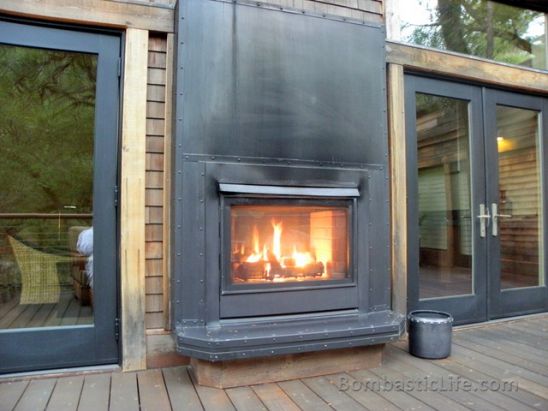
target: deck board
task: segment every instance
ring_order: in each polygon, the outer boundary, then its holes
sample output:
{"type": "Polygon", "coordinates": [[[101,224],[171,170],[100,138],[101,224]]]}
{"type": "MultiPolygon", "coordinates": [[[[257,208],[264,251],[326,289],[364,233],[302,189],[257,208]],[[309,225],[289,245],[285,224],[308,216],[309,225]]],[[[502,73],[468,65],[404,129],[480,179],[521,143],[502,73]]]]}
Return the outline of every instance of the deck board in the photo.
{"type": "MultiPolygon", "coordinates": [[[[399,367],[403,366],[407,368],[412,372],[421,377],[437,378],[438,379],[443,378],[446,382],[450,382],[454,378],[458,376],[449,372],[429,361],[425,361],[409,355],[405,355],[400,357],[394,356],[394,352],[387,350],[384,363],[387,364],[393,364],[399,367]]],[[[493,411],[500,411],[501,407],[485,399],[479,394],[468,392],[453,390],[448,390],[442,393],[447,397],[459,403],[472,410],[493,411]]]]}
{"type": "MultiPolygon", "coordinates": [[[[439,360],[435,362],[429,362],[435,367],[440,368],[450,375],[453,375],[453,381],[459,381],[460,386],[464,387],[463,381],[466,381],[466,387],[470,387],[470,391],[478,393],[479,396],[495,405],[500,409],[511,411],[528,410],[530,411],[534,409],[497,391],[486,391],[482,392],[479,385],[481,380],[488,381],[493,380],[485,375],[454,362],[447,362],[443,365],[439,360]]],[[[392,350],[389,355],[394,355],[400,360],[402,356],[407,357],[411,357],[402,350],[392,350]]],[[[436,375],[443,375],[443,371],[437,370],[436,375]]],[[[418,362],[423,360],[416,359],[418,362]]]]}
{"type": "MultiPolygon", "coordinates": [[[[379,394],[402,410],[409,409],[424,411],[431,411],[435,409],[424,402],[416,398],[409,392],[400,391],[396,389],[386,390],[379,390],[379,394]]],[[[352,375],[361,380],[376,380],[399,381],[401,378],[396,377],[394,372],[391,372],[388,368],[381,367],[368,370],[362,370],[353,372],[352,375]]]]}
{"type": "Polygon", "coordinates": [[[141,411],[171,411],[171,406],[161,370],[157,369],[153,369],[137,373],[141,411]]]}
{"type": "Polygon", "coordinates": [[[265,406],[250,387],[237,387],[225,390],[230,399],[233,404],[238,411],[267,411],[265,406]]]}
{"type": "Polygon", "coordinates": [[[46,379],[44,380],[34,380],[29,383],[29,385],[18,402],[14,409],[16,411],[31,411],[44,410],[46,407],[56,384],[57,380],[55,379],[46,379]]]}
{"type": "Polygon", "coordinates": [[[137,385],[137,375],[134,373],[112,373],[111,384],[110,400],[109,411],[139,411],[139,397],[137,385]]]}
{"type": "Polygon", "coordinates": [[[366,408],[344,392],[339,389],[336,384],[329,381],[329,377],[316,377],[314,378],[309,378],[302,380],[306,385],[319,396],[323,398],[330,406],[337,410],[354,411],[359,411],[368,410],[366,408]]]}
{"type": "Polygon", "coordinates": [[[279,382],[278,385],[299,407],[302,411],[329,411],[334,410],[323,399],[311,390],[300,380],[292,380],[288,381],[279,382]]]}
{"type": "Polygon", "coordinates": [[[203,409],[199,398],[191,381],[186,367],[176,367],[174,368],[167,368],[163,370],[164,378],[171,403],[173,411],[202,411],[203,409]]]}
{"type": "MultiPolygon", "coordinates": [[[[407,351],[407,343],[404,339],[386,346],[381,367],[339,374],[222,390],[195,385],[186,366],[131,373],[118,373],[91,374],[59,378],[24,379],[19,381],[0,383],[0,411],[48,410],[53,411],[114,411],[167,410],[180,411],[267,410],[271,411],[296,410],[308,411],[415,410],[438,410],[519,411],[548,410],[548,348],[544,342],[548,340],[548,314],[455,329],[451,357],[441,360],[425,360],[411,356],[407,351]],[[458,381],[459,389],[409,389],[363,388],[367,380],[402,384],[410,381],[415,383],[422,379],[448,385],[458,381]],[[481,387],[482,382],[501,385],[510,383],[517,384],[518,390],[501,389],[484,391],[481,387]],[[343,381],[348,386],[343,389],[343,381]]],[[[42,306],[33,308],[35,315],[25,314],[24,321],[44,321],[47,310],[42,306]]],[[[48,318],[62,307],[67,315],[73,305],[71,319],[75,318],[74,301],[66,301],[63,307],[55,306],[48,318]]],[[[20,317],[23,310],[11,315],[11,321],[20,317]]]]}
{"type": "Polygon", "coordinates": [[[203,406],[206,410],[229,411],[235,410],[233,405],[225,391],[221,389],[212,388],[198,385],[192,380],[195,387],[198,395],[203,406]]]}
{"type": "Polygon", "coordinates": [[[80,400],[79,402],[78,411],[108,411],[110,398],[110,390],[111,376],[108,374],[96,374],[94,375],[89,375],[85,377],[80,400]]]}
{"type": "Polygon", "coordinates": [[[492,346],[486,346],[477,343],[472,340],[468,339],[455,338],[454,341],[453,347],[461,346],[477,352],[483,356],[499,359],[513,365],[517,365],[525,369],[538,373],[538,374],[548,376],[548,366],[540,364],[539,363],[521,358],[515,354],[506,352],[496,349],[492,346]]]}
{"type": "Polygon", "coordinates": [[[252,389],[269,410],[284,411],[300,411],[299,407],[293,402],[277,384],[271,383],[267,384],[254,385],[252,389]]]}
{"type": "Polygon", "coordinates": [[[28,385],[29,385],[29,381],[19,381],[15,382],[0,384],[0,410],[12,410],[18,402],[28,385]]]}
{"type": "Polygon", "coordinates": [[[366,388],[363,384],[364,380],[356,379],[350,374],[344,374],[332,375],[327,377],[331,383],[337,385],[340,389],[344,389],[347,394],[357,402],[369,410],[397,411],[401,409],[374,391],[366,388]],[[349,380],[344,387],[341,383],[343,378],[349,380]]]}
{"type": "Polygon", "coordinates": [[[76,377],[60,378],[58,379],[47,406],[47,411],[76,411],[78,406],[84,380],[84,376],[74,376],[76,377]]]}

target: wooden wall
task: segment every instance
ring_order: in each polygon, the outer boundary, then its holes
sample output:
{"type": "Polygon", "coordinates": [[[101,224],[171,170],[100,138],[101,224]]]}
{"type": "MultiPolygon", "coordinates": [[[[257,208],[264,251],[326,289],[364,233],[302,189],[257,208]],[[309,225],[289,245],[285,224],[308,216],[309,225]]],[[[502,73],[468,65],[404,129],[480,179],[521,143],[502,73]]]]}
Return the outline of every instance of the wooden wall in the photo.
{"type": "Polygon", "coordinates": [[[169,297],[167,287],[168,273],[166,273],[165,258],[168,251],[164,250],[164,228],[168,229],[163,222],[167,210],[164,206],[166,123],[166,100],[170,91],[166,89],[167,73],[167,35],[151,35],[149,39],[147,93],[146,157],[146,177],[145,184],[146,188],[145,203],[146,210],[145,231],[145,281],[146,287],[145,324],[147,329],[158,329],[169,328],[168,314],[164,306],[166,301],[169,297]]]}

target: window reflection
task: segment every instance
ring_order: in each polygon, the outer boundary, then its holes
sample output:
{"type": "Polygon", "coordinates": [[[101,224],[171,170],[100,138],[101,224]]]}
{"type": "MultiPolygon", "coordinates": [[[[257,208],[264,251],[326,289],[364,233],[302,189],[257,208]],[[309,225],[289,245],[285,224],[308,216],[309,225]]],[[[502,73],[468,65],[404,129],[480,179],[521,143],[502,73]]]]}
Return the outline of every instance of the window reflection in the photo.
{"type": "Polygon", "coordinates": [[[534,111],[497,105],[497,138],[499,181],[499,217],[498,221],[501,252],[501,289],[541,285],[543,274],[542,207],[540,162],[538,144],[539,139],[538,120],[538,113],[534,111]]]}
{"type": "Polygon", "coordinates": [[[416,93],[416,116],[418,183],[419,266],[420,280],[419,295],[421,299],[467,294],[472,293],[472,242],[468,113],[468,102],[459,100],[416,93]]]}
{"type": "Polygon", "coordinates": [[[531,10],[510,6],[493,1],[479,0],[403,0],[398,3],[398,13],[400,20],[401,40],[409,43],[482,57],[508,63],[521,65],[541,69],[547,69],[546,14],[531,10]]]}
{"type": "Polygon", "coordinates": [[[92,288],[86,274],[86,265],[93,264],[90,255],[79,250],[78,239],[82,232],[92,227],[93,153],[97,56],[88,54],[56,51],[0,44],[0,188],[0,297],[0,329],[93,324],[92,288]]]}

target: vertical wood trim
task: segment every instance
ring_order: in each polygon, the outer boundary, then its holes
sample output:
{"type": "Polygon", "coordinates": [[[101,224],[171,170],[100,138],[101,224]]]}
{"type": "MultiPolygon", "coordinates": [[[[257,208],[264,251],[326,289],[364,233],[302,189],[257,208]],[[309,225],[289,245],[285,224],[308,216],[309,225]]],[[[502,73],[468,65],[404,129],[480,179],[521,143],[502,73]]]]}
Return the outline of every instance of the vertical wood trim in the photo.
{"type": "Polygon", "coordinates": [[[123,92],[121,184],[121,313],[122,367],[124,371],[146,369],[145,310],[145,188],[147,73],[148,51],[148,30],[129,29],[126,31],[123,81],[124,87],[123,92]]]}
{"type": "Polygon", "coordinates": [[[407,311],[407,192],[405,114],[404,71],[402,65],[390,64],[388,68],[389,84],[389,96],[388,100],[389,112],[389,127],[391,170],[391,217],[392,251],[392,310],[405,315],[407,311]]]}
{"type": "Polygon", "coordinates": [[[172,107],[173,73],[174,41],[174,34],[168,34],[167,39],[166,70],[165,105],[165,122],[164,145],[164,152],[163,213],[163,267],[164,323],[164,327],[167,331],[171,329],[171,298],[170,285],[171,277],[170,254],[171,204],[171,153],[172,131],[172,107]]]}

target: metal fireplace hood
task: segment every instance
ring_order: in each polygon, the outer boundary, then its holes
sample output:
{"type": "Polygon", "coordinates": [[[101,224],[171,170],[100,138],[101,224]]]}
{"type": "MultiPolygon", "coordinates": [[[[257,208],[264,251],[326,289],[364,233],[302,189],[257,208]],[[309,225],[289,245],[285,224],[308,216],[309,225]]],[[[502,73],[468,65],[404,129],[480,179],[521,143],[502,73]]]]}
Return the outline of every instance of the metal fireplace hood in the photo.
{"type": "MultiPolygon", "coordinates": [[[[179,352],[193,357],[215,361],[378,344],[398,338],[403,331],[404,317],[391,311],[388,155],[383,27],[273,10],[254,5],[210,0],[191,0],[179,3],[177,43],[174,172],[172,191],[172,317],[179,352]],[[326,282],[334,265],[319,262],[312,278],[300,282],[298,270],[284,268],[292,280],[282,283],[262,281],[241,286],[228,283],[233,254],[231,211],[249,205],[256,211],[271,204],[285,207],[287,222],[288,210],[309,210],[316,219],[327,206],[337,211],[347,226],[339,230],[348,242],[346,262],[341,262],[346,274],[326,282]]],[[[329,242],[336,243],[336,235],[332,233],[329,242]]],[[[290,258],[283,258],[282,263],[293,264],[290,258]]]]}

